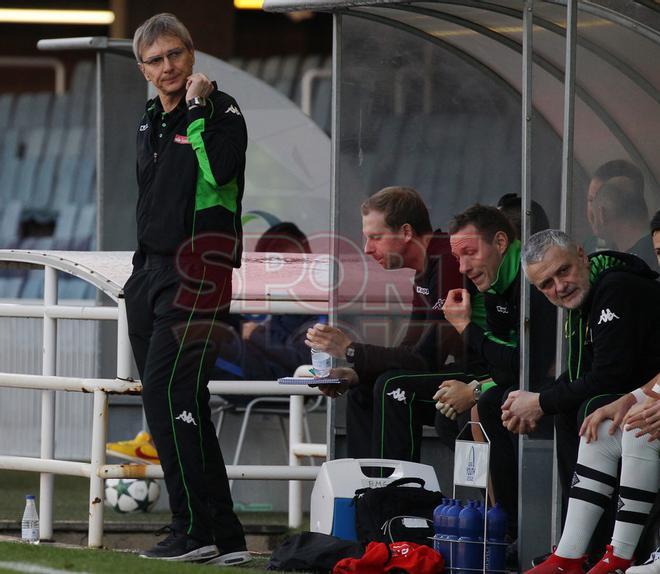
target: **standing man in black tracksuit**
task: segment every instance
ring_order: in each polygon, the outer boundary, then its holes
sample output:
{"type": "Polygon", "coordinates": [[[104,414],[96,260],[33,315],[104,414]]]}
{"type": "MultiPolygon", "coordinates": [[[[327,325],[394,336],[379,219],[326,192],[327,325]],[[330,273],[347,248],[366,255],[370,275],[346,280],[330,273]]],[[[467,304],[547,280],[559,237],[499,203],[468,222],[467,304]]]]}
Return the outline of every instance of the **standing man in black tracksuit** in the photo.
{"type": "MultiPolygon", "coordinates": [[[[380,190],[362,204],[362,228],[365,241],[364,252],[386,269],[410,268],[415,270],[412,309],[406,333],[401,344],[392,348],[354,341],[339,328],[319,323],[307,331],[307,345],[328,352],[334,357],[346,360],[352,368],[334,372],[348,378],[347,409],[347,434],[348,456],[356,458],[369,457],[419,461],[423,426],[435,424],[441,440],[452,447],[458,431],[456,423],[437,414],[432,397],[442,382],[450,379],[467,388],[468,381],[488,379],[482,364],[465,355],[460,339],[444,318],[441,308],[448,291],[463,284],[463,280],[451,255],[446,234],[432,230],[428,210],[422,198],[413,188],[391,187],[380,190]],[[461,359],[456,364],[444,365],[449,354],[461,359]]],[[[335,397],[347,388],[330,385],[320,387],[325,394],[335,397]]],[[[483,307],[476,304],[474,313],[476,321],[482,321],[483,307]]]]}
{"type": "Polygon", "coordinates": [[[174,15],[161,13],[147,20],[134,34],[133,49],[141,72],[157,90],[157,97],[149,101],[137,132],[137,173],[139,192],[137,208],[138,242],[133,272],[124,289],[131,343],[141,377],[146,418],[158,450],[170,498],[172,518],[168,536],[142,557],[192,561],[208,560],[221,565],[239,564],[250,560],[242,528],[233,508],[224,462],[210,417],[208,385],[210,371],[221,343],[216,321],[229,310],[232,270],[241,264],[241,200],[243,192],[247,134],[244,120],[235,99],[221,91],[203,74],[193,73],[194,51],[190,33],[174,15]]]}
{"type": "Polygon", "coordinates": [[[588,256],[565,233],[555,230],[547,230],[531,236],[523,251],[523,262],[529,281],[555,305],[568,310],[565,334],[568,341],[568,367],[555,383],[537,393],[519,391],[511,394],[503,407],[503,422],[510,430],[521,433],[528,432],[544,414],[555,415],[558,463],[564,498],[568,497],[572,482],[583,480],[575,466],[579,443],[578,431],[583,419],[596,409],[645,384],[660,372],[660,284],[654,280],[659,276],[636,256],[619,252],[603,251],[588,256]]]}
{"type": "MultiPolygon", "coordinates": [[[[460,271],[474,284],[485,300],[486,326],[480,325],[471,319],[473,301],[468,290],[455,290],[449,293],[443,309],[446,317],[464,338],[470,348],[484,360],[493,381],[480,386],[477,406],[480,420],[490,440],[491,446],[490,468],[494,494],[508,514],[508,535],[513,541],[517,534],[517,439],[501,425],[501,406],[507,394],[519,386],[519,312],[521,275],[520,264],[520,243],[509,220],[497,208],[476,204],[453,218],[449,227],[452,252],[459,262],[460,271]]],[[[556,312],[541,295],[532,293],[530,308],[532,320],[531,338],[530,383],[535,388],[546,383],[554,361],[554,327],[556,320],[556,312]]],[[[437,397],[440,402],[459,411],[465,408],[465,393],[460,386],[444,389],[449,385],[442,385],[437,397]]]]}

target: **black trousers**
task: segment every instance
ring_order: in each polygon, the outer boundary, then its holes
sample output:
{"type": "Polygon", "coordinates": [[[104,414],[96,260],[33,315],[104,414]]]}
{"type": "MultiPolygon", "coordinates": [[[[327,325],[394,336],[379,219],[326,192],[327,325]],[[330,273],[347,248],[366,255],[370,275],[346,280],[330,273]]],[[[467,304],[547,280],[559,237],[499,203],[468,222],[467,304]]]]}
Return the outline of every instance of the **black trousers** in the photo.
{"type": "Polygon", "coordinates": [[[444,381],[454,379],[466,382],[488,378],[485,374],[473,375],[458,367],[447,366],[446,370],[436,373],[423,373],[407,371],[387,371],[379,376],[372,387],[361,385],[351,388],[347,394],[347,451],[350,458],[383,458],[418,462],[420,458],[421,439],[424,425],[435,426],[441,441],[452,449],[459,430],[458,423],[445,417],[436,410],[433,396],[444,381]]]}
{"type": "Polygon", "coordinates": [[[502,414],[501,407],[507,396],[515,387],[503,388],[495,385],[483,393],[478,402],[478,410],[480,421],[490,441],[490,475],[495,497],[507,514],[507,533],[512,540],[517,538],[518,510],[518,465],[517,461],[518,441],[518,436],[510,432],[503,426],[501,418],[502,414]]]}
{"type": "MultiPolygon", "coordinates": [[[[159,454],[169,494],[173,528],[205,543],[216,543],[223,553],[245,548],[243,529],[234,511],[224,462],[210,414],[208,384],[210,372],[222,341],[214,327],[215,321],[226,311],[231,291],[231,269],[219,278],[216,268],[214,288],[221,287],[220,292],[201,295],[202,284],[195,296],[193,289],[183,290],[180,272],[164,258],[151,265],[133,272],[124,289],[131,343],[143,386],[142,396],[147,421],[159,454]]],[[[206,268],[189,270],[188,276],[206,277],[206,268]]]]}

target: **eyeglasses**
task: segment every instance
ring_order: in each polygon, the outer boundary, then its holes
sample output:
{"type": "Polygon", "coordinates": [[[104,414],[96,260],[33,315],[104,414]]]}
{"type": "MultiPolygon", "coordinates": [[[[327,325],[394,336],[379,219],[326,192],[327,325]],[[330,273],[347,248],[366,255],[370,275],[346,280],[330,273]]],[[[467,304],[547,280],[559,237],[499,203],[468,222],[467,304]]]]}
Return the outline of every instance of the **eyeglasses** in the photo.
{"type": "Polygon", "coordinates": [[[182,57],[186,50],[183,48],[177,48],[168,51],[165,55],[157,55],[142,61],[142,64],[150,68],[157,68],[162,66],[165,58],[171,63],[176,63],[182,57]]]}

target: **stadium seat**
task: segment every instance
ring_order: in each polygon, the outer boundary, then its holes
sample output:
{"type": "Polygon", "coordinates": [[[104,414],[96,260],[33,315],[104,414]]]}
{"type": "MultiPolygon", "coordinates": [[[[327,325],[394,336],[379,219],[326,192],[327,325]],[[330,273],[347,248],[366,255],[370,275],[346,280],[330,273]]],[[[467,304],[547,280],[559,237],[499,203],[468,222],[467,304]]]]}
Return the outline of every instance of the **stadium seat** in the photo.
{"type": "Polygon", "coordinates": [[[45,92],[41,93],[29,93],[18,95],[12,115],[11,126],[15,128],[29,128],[47,125],[47,121],[52,97],[50,93],[45,92]]]}
{"type": "Polygon", "coordinates": [[[10,94],[2,94],[0,97],[0,128],[4,130],[9,126],[11,115],[12,114],[13,96],[10,94]]]}
{"type": "Polygon", "coordinates": [[[18,243],[21,218],[23,207],[22,203],[17,200],[6,203],[0,221],[0,247],[5,249],[10,248],[15,248],[18,243]]]}
{"type": "Polygon", "coordinates": [[[282,58],[279,56],[271,56],[264,60],[260,73],[260,78],[265,82],[272,86],[276,84],[279,77],[282,66],[282,58]]]}
{"type": "Polygon", "coordinates": [[[4,132],[2,153],[0,157],[0,199],[5,201],[13,195],[14,185],[19,168],[20,158],[20,142],[17,129],[9,128],[4,132]]]}
{"type": "Polygon", "coordinates": [[[311,69],[317,69],[321,67],[323,62],[322,56],[318,55],[309,55],[304,58],[298,71],[296,83],[293,96],[293,101],[300,106],[302,97],[302,79],[307,71],[311,69]]]}
{"type": "Polygon", "coordinates": [[[61,207],[58,214],[57,221],[53,238],[53,249],[58,249],[63,250],[70,249],[73,242],[73,237],[78,220],[79,210],[78,206],[74,204],[66,204],[61,207]]]}
{"type": "Polygon", "coordinates": [[[295,86],[298,70],[301,64],[301,58],[297,55],[289,55],[283,58],[282,64],[278,78],[272,85],[280,92],[288,98],[293,100],[295,86]]]}
{"type": "Polygon", "coordinates": [[[70,248],[74,250],[89,250],[91,245],[92,240],[95,235],[96,225],[96,207],[95,203],[89,203],[81,208],[78,217],[75,227],[72,234],[70,248]]]}

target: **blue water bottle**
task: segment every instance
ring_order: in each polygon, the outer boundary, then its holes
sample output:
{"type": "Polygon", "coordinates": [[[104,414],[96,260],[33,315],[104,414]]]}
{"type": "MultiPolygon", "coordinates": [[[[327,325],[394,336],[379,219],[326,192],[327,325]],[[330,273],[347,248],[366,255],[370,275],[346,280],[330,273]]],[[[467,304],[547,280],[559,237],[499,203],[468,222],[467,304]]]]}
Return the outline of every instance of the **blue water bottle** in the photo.
{"type": "Polygon", "coordinates": [[[486,508],[483,500],[479,500],[477,504],[477,508],[481,514],[482,518],[482,527],[483,525],[483,520],[485,519],[486,515],[486,508]]]}
{"type": "Polygon", "coordinates": [[[459,516],[463,508],[459,499],[454,499],[451,507],[446,512],[446,530],[445,530],[448,546],[445,562],[445,567],[453,568],[456,555],[458,536],[459,516]]]}
{"type": "Polygon", "coordinates": [[[454,555],[454,564],[459,574],[471,574],[471,571],[482,569],[483,559],[483,545],[479,543],[482,539],[483,529],[483,519],[481,514],[478,509],[475,501],[470,500],[467,507],[462,510],[459,515],[458,532],[459,536],[454,555]]]}
{"type": "Polygon", "coordinates": [[[433,549],[442,554],[444,559],[444,555],[441,548],[441,542],[439,539],[442,535],[442,526],[441,522],[442,514],[449,502],[449,498],[443,498],[441,503],[434,509],[433,514],[433,523],[434,533],[436,537],[433,542],[433,549]]]}
{"type": "Polygon", "coordinates": [[[486,555],[486,570],[490,573],[506,570],[506,542],[507,518],[506,513],[497,502],[496,505],[487,512],[487,531],[488,541],[486,555]]]}
{"type": "Polygon", "coordinates": [[[450,546],[447,540],[447,521],[448,519],[447,514],[454,502],[453,499],[447,499],[447,503],[441,511],[439,517],[440,525],[439,532],[440,540],[438,546],[438,550],[445,560],[445,566],[449,567],[450,546]]]}

